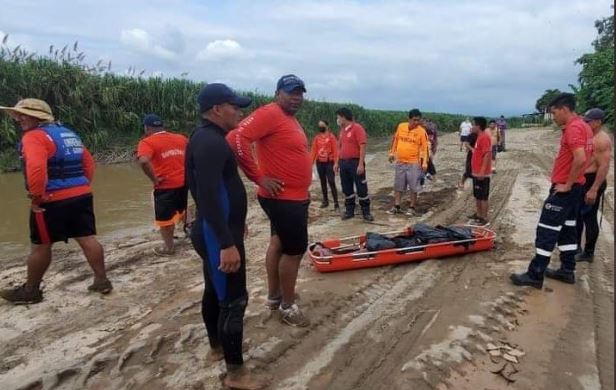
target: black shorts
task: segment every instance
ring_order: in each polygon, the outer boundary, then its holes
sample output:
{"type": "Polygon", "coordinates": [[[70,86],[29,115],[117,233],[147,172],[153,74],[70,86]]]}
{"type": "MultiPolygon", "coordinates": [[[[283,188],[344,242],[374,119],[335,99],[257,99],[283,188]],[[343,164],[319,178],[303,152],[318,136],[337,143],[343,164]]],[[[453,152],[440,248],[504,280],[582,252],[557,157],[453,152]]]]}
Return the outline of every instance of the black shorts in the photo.
{"type": "Polygon", "coordinates": [[[473,193],[474,197],[478,200],[488,200],[489,195],[490,183],[490,179],[491,178],[487,177],[482,180],[479,180],[473,177],[473,193]]]}
{"type": "Polygon", "coordinates": [[[186,187],[179,187],[181,188],[169,189],[158,189],[154,190],[154,204],[156,224],[161,227],[176,225],[183,217],[187,207],[187,199],[188,193],[186,187]]]}
{"type": "Polygon", "coordinates": [[[58,201],[40,204],[40,207],[44,209],[44,212],[36,213],[31,211],[29,223],[30,229],[30,239],[33,244],[49,244],[61,241],[67,242],[69,238],[92,236],[96,234],[94,211],[93,210],[93,198],[92,193],[80,196],[58,201]]]}
{"type": "Polygon", "coordinates": [[[460,141],[461,143],[466,142],[468,142],[468,137],[470,136],[466,135],[462,136],[461,134],[460,139],[460,141]]]}
{"type": "Polygon", "coordinates": [[[282,253],[291,256],[301,255],[306,252],[308,244],[308,233],[307,229],[309,200],[301,201],[282,200],[259,197],[258,199],[262,208],[270,220],[271,234],[279,237],[282,244],[282,253]]]}

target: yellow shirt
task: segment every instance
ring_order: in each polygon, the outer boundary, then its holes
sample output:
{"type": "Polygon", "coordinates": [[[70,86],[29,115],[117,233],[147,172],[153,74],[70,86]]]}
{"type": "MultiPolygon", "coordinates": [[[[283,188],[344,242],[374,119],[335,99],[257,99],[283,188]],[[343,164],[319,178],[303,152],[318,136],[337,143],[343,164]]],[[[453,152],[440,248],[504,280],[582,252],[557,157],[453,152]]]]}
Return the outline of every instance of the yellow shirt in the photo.
{"type": "Polygon", "coordinates": [[[393,155],[398,162],[405,163],[417,163],[426,166],[428,161],[429,142],[426,130],[421,125],[409,130],[409,125],[407,121],[399,124],[395,133],[390,151],[390,155],[393,155]]]}

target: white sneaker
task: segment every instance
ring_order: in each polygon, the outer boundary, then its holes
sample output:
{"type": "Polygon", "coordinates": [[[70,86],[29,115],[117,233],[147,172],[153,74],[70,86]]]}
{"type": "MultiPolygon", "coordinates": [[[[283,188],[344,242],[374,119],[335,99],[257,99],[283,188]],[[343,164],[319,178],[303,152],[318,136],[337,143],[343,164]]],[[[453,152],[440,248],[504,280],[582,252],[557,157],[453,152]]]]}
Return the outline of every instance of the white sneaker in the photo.
{"type": "Polygon", "coordinates": [[[281,315],[281,321],[287,324],[287,325],[301,327],[306,327],[310,325],[309,321],[304,315],[299,308],[297,304],[293,304],[285,309],[281,306],[279,307],[279,311],[281,315]]]}

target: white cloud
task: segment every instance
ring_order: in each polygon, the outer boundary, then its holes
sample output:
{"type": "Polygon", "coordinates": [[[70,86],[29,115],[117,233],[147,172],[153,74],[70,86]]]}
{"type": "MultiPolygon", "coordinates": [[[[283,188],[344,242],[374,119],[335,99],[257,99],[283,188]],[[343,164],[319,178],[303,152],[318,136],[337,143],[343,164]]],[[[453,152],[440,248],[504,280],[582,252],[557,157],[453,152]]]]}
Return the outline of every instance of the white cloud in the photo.
{"type": "Polygon", "coordinates": [[[177,58],[177,54],[155,42],[147,31],[135,27],[134,29],[122,30],[120,40],[123,44],[144,54],[149,54],[165,60],[173,60],[177,58]]]}
{"type": "Polygon", "coordinates": [[[108,0],[104,7],[93,2],[60,0],[45,2],[7,0],[9,4],[0,15],[2,30],[11,34],[9,45],[23,44],[45,54],[50,44],[60,48],[77,40],[89,60],[104,57],[113,60],[113,69],[134,68],[160,72],[171,78],[187,72],[189,78],[199,81],[225,80],[235,89],[272,93],[277,79],[283,74],[294,73],[306,80],[309,97],[333,101],[354,102],[371,108],[406,109],[415,106],[427,111],[497,114],[523,113],[533,110],[536,98],[547,88],[567,89],[568,83],[575,83],[579,69],[574,63],[576,58],[592,49],[591,42],[596,36],[593,20],[611,15],[609,0],[542,0],[443,0],[432,2],[417,0],[296,0],[292,2],[239,0],[215,3],[186,0],[108,0]],[[57,22],[45,25],[20,16],[42,12],[57,22]]]}
{"type": "Polygon", "coordinates": [[[219,61],[232,60],[245,59],[249,57],[248,54],[237,41],[229,39],[223,40],[216,40],[208,43],[205,48],[197,53],[196,58],[199,61],[219,61]]]}
{"type": "Polygon", "coordinates": [[[134,48],[142,50],[147,50],[150,46],[150,39],[149,34],[145,31],[141,29],[137,29],[126,30],[122,30],[121,35],[121,42],[134,48]]]}

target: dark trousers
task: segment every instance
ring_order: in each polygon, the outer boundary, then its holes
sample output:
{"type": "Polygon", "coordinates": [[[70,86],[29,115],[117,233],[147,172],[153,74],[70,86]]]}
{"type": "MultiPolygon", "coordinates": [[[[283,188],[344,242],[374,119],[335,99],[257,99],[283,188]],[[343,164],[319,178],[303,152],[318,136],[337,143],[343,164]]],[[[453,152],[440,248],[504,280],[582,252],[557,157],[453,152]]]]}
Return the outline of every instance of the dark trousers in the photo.
{"type": "Polygon", "coordinates": [[[542,212],[537,226],[535,243],[536,253],[529,266],[528,272],[534,279],[543,279],[544,273],[550,261],[552,251],[557,243],[560,254],[561,269],[570,272],[575,271],[575,255],[577,251],[577,241],[576,218],[583,189],[582,185],[575,184],[568,193],[554,193],[552,187],[549,195],[543,205],[542,212]]]}
{"type": "Polygon", "coordinates": [[[239,365],[243,364],[242,348],[243,332],[243,320],[248,298],[246,287],[246,267],[243,234],[244,227],[232,227],[231,231],[236,246],[240,254],[241,262],[240,269],[234,273],[224,273],[217,269],[220,264],[220,247],[216,236],[213,231],[202,218],[198,218],[195,222],[191,231],[191,237],[194,248],[203,261],[203,271],[205,286],[202,303],[202,314],[211,348],[222,348],[226,364],[239,365]]]}
{"type": "MultiPolygon", "coordinates": [[[[598,190],[596,202],[592,205],[585,204],[583,195],[581,200],[579,210],[577,216],[577,241],[580,248],[582,247],[581,242],[584,229],[586,230],[584,251],[589,254],[594,254],[595,248],[599,233],[599,226],[597,216],[600,204],[607,185],[605,180],[598,190]]],[[[586,182],[584,189],[584,196],[590,188],[593,184],[596,178],[596,172],[585,174],[586,182]]]]}
{"type": "Polygon", "coordinates": [[[335,180],[335,176],[333,166],[333,162],[330,161],[326,162],[321,162],[317,161],[316,166],[320,181],[321,188],[324,202],[328,202],[327,183],[331,190],[333,200],[335,205],[338,205],[338,195],[335,180]]]}
{"type": "Polygon", "coordinates": [[[434,164],[433,161],[432,157],[430,157],[428,162],[427,173],[429,173],[431,175],[436,175],[436,169],[434,164]]]}
{"type": "Polygon", "coordinates": [[[472,156],[472,152],[468,151],[467,154],[465,162],[465,170],[463,174],[463,179],[465,180],[469,178],[472,178],[472,169],[471,164],[472,156]]]}
{"type": "Polygon", "coordinates": [[[505,129],[501,129],[500,134],[501,147],[501,151],[505,152],[506,150],[506,136],[507,130],[505,129]]]}
{"type": "Polygon", "coordinates": [[[339,161],[340,175],[342,190],[345,196],[345,202],[346,214],[350,215],[354,215],[357,196],[363,215],[370,215],[370,200],[368,196],[368,192],[367,181],[365,172],[361,175],[357,175],[357,168],[359,164],[359,159],[347,159],[339,161]]]}

